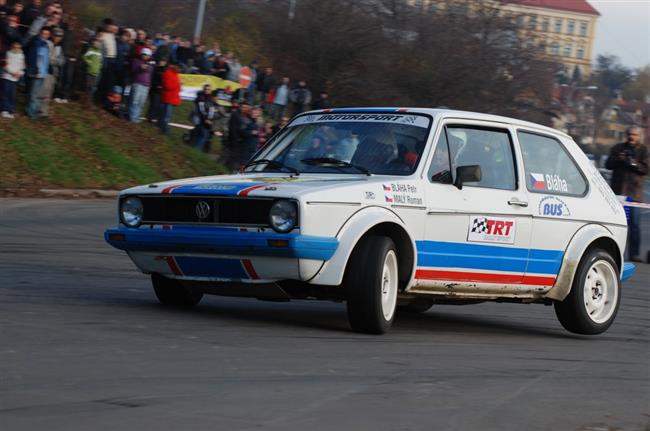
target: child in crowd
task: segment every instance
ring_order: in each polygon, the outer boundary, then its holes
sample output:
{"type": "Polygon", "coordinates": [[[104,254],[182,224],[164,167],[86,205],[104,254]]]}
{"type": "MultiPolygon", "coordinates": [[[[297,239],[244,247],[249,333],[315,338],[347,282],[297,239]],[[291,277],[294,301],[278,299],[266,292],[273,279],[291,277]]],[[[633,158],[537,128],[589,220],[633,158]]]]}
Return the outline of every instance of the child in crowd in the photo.
{"type": "Polygon", "coordinates": [[[94,98],[96,92],[102,67],[102,60],[101,43],[99,39],[93,39],[90,46],[84,55],[84,60],[86,67],[87,85],[87,89],[94,98]]]}
{"type": "Polygon", "coordinates": [[[11,48],[6,55],[6,64],[1,75],[2,99],[2,103],[0,107],[0,117],[10,119],[14,118],[16,89],[17,83],[24,74],[26,66],[23,51],[20,42],[15,41],[11,43],[11,48]]]}

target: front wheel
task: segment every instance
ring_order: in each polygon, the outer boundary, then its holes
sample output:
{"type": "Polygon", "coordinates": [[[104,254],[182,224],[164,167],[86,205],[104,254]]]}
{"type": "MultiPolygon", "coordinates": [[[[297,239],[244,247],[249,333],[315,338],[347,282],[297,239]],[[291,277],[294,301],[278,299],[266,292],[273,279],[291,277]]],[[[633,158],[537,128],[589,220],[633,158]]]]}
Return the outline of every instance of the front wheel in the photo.
{"type": "Polygon", "coordinates": [[[152,274],[151,278],[154,291],[160,303],[166,306],[188,308],[192,307],[199,303],[203,296],[201,292],[192,291],[184,286],[177,280],[165,277],[158,274],[152,274]]]}
{"type": "Polygon", "coordinates": [[[360,332],[372,334],[382,334],[388,331],[392,325],[396,307],[399,279],[396,247],[391,239],[383,236],[370,236],[363,239],[361,243],[356,247],[350,259],[346,273],[345,285],[347,290],[347,309],[349,321],[353,330],[360,332]]]}
{"type": "Polygon", "coordinates": [[[601,333],[607,330],[614,321],[620,302],[621,292],[619,274],[616,263],[609,253],[599,249],[593,249],[585,255],[578,266],[569,295],[561,302],[555,302],[555,312],[562,326],[569,331],[580,334],[592,335],[601,333]]]}

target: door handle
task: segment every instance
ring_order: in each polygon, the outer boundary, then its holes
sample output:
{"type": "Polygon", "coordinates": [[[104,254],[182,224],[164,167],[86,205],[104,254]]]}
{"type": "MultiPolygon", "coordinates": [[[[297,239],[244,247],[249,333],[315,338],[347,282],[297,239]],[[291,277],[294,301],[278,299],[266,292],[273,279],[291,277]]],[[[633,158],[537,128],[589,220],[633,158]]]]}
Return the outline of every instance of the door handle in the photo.
{"type": "Polygon", "coordinates": [[[508,204],[514,206],[526,207],[528,206],[528,202],[517,200],[519,199],[514,198],[512,199],[507,201],[508,204]]]}

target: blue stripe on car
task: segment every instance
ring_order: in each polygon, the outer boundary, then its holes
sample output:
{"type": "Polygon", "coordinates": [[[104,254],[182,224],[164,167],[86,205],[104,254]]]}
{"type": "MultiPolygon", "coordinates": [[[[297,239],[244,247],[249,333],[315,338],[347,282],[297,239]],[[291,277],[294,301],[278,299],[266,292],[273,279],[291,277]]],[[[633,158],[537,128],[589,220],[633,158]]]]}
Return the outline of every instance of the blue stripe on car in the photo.
{"type": "Polygon", "coordinates": [[[400,108],[334,108],[325,112],[328,113],[362,113],[366,112],[381,113],[390,113],[405,112],[400,108]]]}
{"type": "Polygon", "coordinates": [[[236,196],[242,191],[251,187],[266,184],[263,182],[258,182],[253,181],[249,182],[225,182],[205,183],[184,185],[174,188],[171,192],[171,194],[190,194],[211,195],[232,196],[236,196]]]}
{"type": "Polygon", "coordinates": [[[319,260],[329,260],[334,254],[338,246],[338,240],[333,237],[325,237],[302,235],[294,233],[280,234],[272,231],[264,232],[242,232],[234,230],[218,230],[211,228],[190,228],[175,226],[170,230],[138,228],[132,229],[123,227],[106,230],[105,235],[106,241],[117,249],[128,251],[178,252],[189,253],[204,253],[232,255],[286,257],[301,258],[319,260]],[[287,240],[287,247],[269,247],[268,240],[287,240]],[[116,234],[124,235],[124,240],[114,240],[110,237],[116,234]]]}
{"type": "Polygon", "coordinates": [[[416,241],[418,267],[429,267],[458,268],[515,272],[522,273],[551,274],[555,275],[559,273],[563,257],[563,251],[521,248],[485,245],[430,241],[416,241]]]}
{"type": "Polygon", "coordinates": [[[636,270],[636,266],[632,263],[627,262],[623,264],[623,269],[621,277],[621,281],[625,281],[632,277],[635,274],[636,270]]]}

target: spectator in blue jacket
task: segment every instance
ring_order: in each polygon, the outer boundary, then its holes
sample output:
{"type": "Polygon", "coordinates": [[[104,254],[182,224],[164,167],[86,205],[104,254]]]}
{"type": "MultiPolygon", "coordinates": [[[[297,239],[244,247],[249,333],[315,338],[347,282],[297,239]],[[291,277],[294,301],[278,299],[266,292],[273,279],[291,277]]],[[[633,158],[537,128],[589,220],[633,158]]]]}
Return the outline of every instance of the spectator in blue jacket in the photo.
{"type": "Polygon", "coordinates": [[[28,104],[26,110],[27,115],[32,119],[37,119],[39,116],[41,100],[39,97],[41,93],[45,79],[48,75],[49,65],[50,49],[48,43],[51,33],[50,28],[45,27],[40,30],[39,35],[33,39],[27,48],[27,75],[30,79],[29,98],[28,104]]]}

